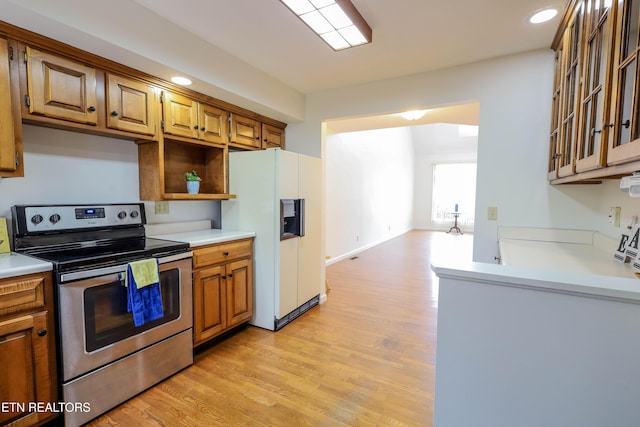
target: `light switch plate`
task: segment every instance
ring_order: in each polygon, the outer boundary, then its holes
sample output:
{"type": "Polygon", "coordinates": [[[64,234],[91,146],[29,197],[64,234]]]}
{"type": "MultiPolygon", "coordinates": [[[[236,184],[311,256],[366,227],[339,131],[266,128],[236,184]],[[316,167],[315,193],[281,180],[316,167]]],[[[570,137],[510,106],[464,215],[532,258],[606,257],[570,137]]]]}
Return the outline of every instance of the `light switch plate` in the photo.
{"type": "Polygon", "coordinates": [[[495,206],[489,206],[487,210],[487,219],[490,220],[497,220],[498,216],[498,208],[495,206]]]}

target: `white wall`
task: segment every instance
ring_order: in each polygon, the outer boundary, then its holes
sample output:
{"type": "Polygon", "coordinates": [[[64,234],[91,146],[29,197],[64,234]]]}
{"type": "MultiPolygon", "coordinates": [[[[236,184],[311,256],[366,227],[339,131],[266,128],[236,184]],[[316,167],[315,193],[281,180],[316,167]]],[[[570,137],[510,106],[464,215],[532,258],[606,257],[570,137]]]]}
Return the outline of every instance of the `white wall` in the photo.
{"type": "Polygon", "coordinates": [[[544,49],[447,69],[317,93],[307,96],[305,122],[287,127],[287,148],[307,154],[320,156],[322,152],[321,124],[323,120],[401,111],[408,108],[433,107],[478,101],[480,105],[476,222],[474,230],[474,261],[494,262],[497,252],[497,226],[502,225],[594,229],[601,221],[601,210],[593,186],[550,186],[546,178],[553,58],[551,51],[544,49]],[[488,206],[498,206],[498,221],[487,220],[488,206]]]}
{"type": "Polygon", "coordinates": [[[390,129],[334,134],[327,137],[325,164],[326,186],[325,253],[335,261],[398,235],[412,228],[413,198],[413,142],[409,128],[390,129]]]}
{"type": "MultiPolygon", "coordinates": [[[[21,178],[0,178],[0,217],[10,218],[10,207],[16,204],[107,203],[128,202],[139,202],[138,156],[136,144],[132,141],[109,138],[28,125],[23,125],[25,176],[21,178]]],[[[148,223],[212,219],[218,227],[220,223],[219,202],[199,201],[170,202],[170,213],[166,215],[154,215],[154,202],[145,202],[148,223]]]]}

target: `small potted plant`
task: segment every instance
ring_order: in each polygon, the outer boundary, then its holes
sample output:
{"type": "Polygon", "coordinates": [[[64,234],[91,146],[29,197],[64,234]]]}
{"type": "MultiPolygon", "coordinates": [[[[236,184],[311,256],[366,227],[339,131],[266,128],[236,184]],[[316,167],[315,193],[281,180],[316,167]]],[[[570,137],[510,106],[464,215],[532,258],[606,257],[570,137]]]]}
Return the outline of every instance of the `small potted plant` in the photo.
{"type": "Polygon", "coordinates": [[[186,172],[185,177],[187,185],[187,192],[190,194],[197,194],[199,191],[201,177],[198,175],[196,170],[192,170],[191,172],[186,172]]]}

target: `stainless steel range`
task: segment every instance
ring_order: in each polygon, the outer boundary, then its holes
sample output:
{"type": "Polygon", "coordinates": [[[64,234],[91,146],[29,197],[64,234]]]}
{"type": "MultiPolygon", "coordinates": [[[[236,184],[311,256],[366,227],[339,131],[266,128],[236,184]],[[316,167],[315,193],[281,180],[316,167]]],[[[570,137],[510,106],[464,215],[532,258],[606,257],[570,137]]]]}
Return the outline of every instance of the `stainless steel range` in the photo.
{"type": "Polygon", "coordinates": [[[64,402],[87,403],[91,410],[65,413],[65,425],[76,426],[85,423],[165,378],[193,363],[192,348],[192,305],[191,254],[188,244],[144,237],[145,212],[143,203],[131,204],[65,205],[17,205],[12,207],[14,242],[14,250],[52,262],[56,292],[57,323],[59,344],[59,383],[64,402]],[[130,262],[157,259],[160,283],[158,293],[161,297],[161,317],[140,324],[131,312],[126,276],[130,262]]]}

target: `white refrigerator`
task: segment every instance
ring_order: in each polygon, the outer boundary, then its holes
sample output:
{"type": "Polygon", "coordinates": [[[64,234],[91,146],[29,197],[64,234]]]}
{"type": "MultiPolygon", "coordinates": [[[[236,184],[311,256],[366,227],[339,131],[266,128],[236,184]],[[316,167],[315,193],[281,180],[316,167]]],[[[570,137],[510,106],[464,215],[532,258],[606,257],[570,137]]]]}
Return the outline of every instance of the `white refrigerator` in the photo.
{"type": "Polygon", "coordinates": [[[250,324],[271,330],[277,330],[319,302],[319,297],[323,290],[322,273],[324,262],[322,251],[322,159],[303,155],[275,148],[264,150],[229,153],[229,191],[237,197],[221,202],[222,230],[250,230],[256,233],[254,244],[254,316],[250,324]],[[281,240],[281,199],[303,199],[303,235],[281,240]]]}

